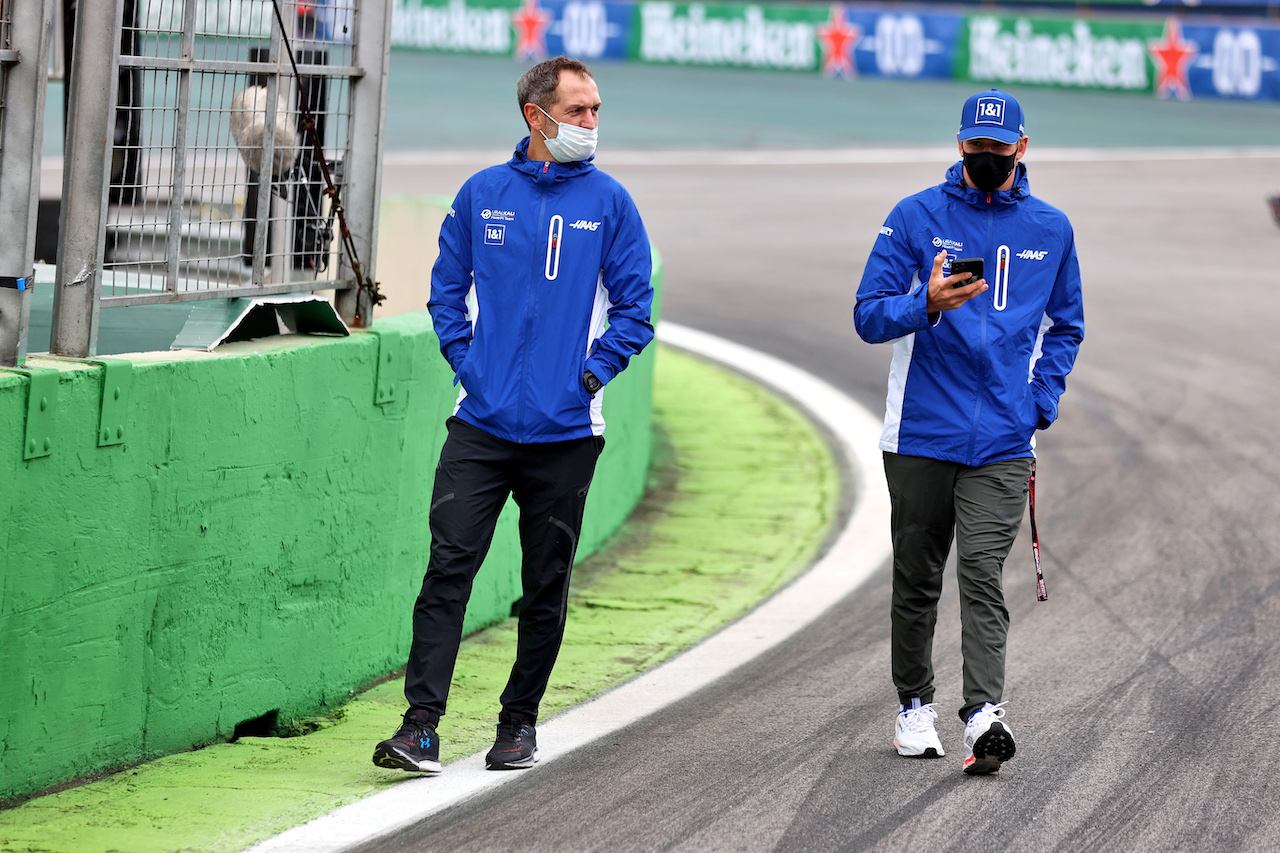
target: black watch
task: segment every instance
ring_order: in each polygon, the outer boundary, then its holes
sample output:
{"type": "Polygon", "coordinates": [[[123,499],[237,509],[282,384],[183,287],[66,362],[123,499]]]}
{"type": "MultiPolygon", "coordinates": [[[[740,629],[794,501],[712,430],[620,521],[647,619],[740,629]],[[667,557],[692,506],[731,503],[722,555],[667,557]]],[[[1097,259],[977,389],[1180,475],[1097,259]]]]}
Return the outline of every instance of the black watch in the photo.
{"type": "Polygon", "coordinates": [[[604,385],[590,370],[584,371],[582,379],[585,388],[593,397],[604,385]]]}

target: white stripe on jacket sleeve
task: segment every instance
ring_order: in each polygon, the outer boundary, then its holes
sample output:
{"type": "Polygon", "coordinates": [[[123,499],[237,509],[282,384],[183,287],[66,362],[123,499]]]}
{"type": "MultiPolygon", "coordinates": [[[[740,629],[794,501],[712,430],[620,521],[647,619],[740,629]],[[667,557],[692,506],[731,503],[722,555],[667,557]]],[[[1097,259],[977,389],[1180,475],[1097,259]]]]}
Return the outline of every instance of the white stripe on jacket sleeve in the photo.
{"type": "MultiPolygon", "coordinates": [[[[900,430],[905,388],[914,346],[915,333],[896,339],[893,343],[894,351],[889,373],[885,420],[879,446],[883,451],[898,453],[900,430]]],[[[922,283],[917,272],[913,276],[911,285],[908,293],[913,293],[921,287],[922,283]]]]}

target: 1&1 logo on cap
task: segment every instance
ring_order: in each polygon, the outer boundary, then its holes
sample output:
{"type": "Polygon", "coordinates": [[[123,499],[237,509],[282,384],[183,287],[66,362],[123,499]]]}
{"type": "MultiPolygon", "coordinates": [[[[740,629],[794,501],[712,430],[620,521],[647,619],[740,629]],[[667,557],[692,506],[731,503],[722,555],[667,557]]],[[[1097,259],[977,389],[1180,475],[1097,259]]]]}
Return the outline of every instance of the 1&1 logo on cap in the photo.
{"type": "Polygon", "coordinates": [[[1003,99],[995,97],[980,97],[977,102],[976,109],[975,124],[988,124],[1003,125],[1005,104],[1003,99]]]}

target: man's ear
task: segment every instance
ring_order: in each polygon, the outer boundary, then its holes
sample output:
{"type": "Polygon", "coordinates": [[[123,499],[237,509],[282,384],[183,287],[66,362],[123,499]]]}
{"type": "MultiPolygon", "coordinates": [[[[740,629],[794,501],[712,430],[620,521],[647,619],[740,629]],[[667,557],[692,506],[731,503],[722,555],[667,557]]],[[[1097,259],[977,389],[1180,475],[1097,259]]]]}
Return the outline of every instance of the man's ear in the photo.
{"type": "Polygon", "coordinates": [[[1029,138],[1024,136],[1019,140],[1018,149],[1016,153],[1016,161],[1020,161],[1025,155],[1028,146],[1029,138]]]}
{"type": "Polygon", "coordinates": [[[532,103],[526,103],[523,108],[523,111],[526,122],[532,131],[544,131],[543,123],[545,122],[545,117],[541,111],[532,103]]]}

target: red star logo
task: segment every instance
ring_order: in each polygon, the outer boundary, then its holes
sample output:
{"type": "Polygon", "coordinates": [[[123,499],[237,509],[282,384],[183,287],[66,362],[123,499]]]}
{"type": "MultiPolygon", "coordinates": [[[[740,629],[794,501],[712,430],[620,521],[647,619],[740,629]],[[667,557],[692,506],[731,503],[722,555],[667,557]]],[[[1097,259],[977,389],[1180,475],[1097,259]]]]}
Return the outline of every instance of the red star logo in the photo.
{"type": "Polygon", "coordinates": [[[1172,95],[1180,99],[1191,99],[1191,94],[1187,78],[1188,69],[1191,61],[1199,52],[1197,44],[1183,40],[1181,25],[1177,18],[1171,17],[1166,20],[1161,40],[1148,40],[1148,50],[1156,67],[1156,75],[1155,92],[1158,97],[1166,98],[1172,95]]]}
{"type": "Polygon", "coordinates": [[[816,30],[816,35],[822,50],[822,71],[827,77],[843,76],[850,78],[856,76],[856,68],[852,59],[852,53],[862,34],[862,28],[848,24],[844,4],[836,3],[831,6],[829,20],[816,30]]]}
{"type": "Polygon", "coordinates": [[[512,24],[516,31],[517,39],[515,54],[518,59],[540,59],[546,56],[545,32],[552,20],[552,15],[540,9],[537,0],[524,0],[523,7],[512,14],[512,24]]]}

